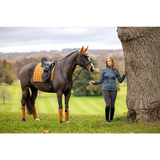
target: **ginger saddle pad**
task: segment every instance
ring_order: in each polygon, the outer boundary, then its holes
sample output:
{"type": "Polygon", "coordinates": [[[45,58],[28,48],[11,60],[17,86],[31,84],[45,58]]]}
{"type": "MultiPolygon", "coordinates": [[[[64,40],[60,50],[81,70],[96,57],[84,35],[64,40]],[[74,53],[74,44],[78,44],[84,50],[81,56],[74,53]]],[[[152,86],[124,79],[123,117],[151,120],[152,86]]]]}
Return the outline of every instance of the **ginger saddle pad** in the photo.
{"type": "MultiPolygon", "coordinates": [[[[41,76],[43,72],[43,67],[41,67],[41,63],[39,63],[36,67],[34,71],[33,80],[33,82],[43,82],[43,78],[42,80],[41,76]]],[[[50,78],[52,82],[53,79],[53,74],[55,66],[54,66],[51,73],[51,77],[50,78]]]]}

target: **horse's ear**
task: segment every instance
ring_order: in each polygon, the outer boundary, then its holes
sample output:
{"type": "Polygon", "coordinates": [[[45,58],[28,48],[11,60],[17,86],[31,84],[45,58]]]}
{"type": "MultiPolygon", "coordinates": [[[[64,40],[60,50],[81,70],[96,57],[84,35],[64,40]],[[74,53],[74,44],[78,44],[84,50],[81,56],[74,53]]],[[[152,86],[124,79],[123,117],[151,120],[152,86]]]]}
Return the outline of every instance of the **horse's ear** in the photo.
{"type": "Polygon", "coordinates": [[[84,46],[82,46],[82,47],[79,51],[79,53],[83,53],[83,50],[84,46]]]}
{"type": "Polygon", "coordinates": [[[89,46],[87,46],[84,50],[84,52],[86,52],[89,46]]]}

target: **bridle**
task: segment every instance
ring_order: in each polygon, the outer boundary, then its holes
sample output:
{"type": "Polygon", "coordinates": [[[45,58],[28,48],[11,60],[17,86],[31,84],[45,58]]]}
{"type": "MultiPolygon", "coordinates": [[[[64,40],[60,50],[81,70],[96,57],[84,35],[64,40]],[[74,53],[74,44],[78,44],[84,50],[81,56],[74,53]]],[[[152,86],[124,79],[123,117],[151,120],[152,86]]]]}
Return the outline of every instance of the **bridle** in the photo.
{"type": "MultiPolygon", "coordinates": [[[[84,65],[83,66],[84,70],[89,64],[93,63],[91,61],[87,62],[84,62],[84,61],[81,56],[79,52],[78,53],[80,60],[81,61],[82,61],[84,65]]],[[[87,57],[90,57],[86,55],[84,55],[87,57]]]]}
{"type": "MultiPolygon", "coordinates": [[[[64,76],[61,68],[61,64],[60,66],[60,70],[62,75],[67,83],[70,83],[75,81],[78,77],[82,71],[83,70],[86,68],[87,68],[88,65],[92,63],[91,61],[87,62],[85,62],[82,58],[82,57],[79,52],[78,50],[78,55],[80,59],[81,62],[83,62],[83,64],[82,68],[76,76],[73,72],[73,74],[75,77],[76,78],[72,81],[68,81],[64,76]]],[[[81,81],[84,83],[88,84],[88,83],[83,81],[79,79],[81,81]]],[[[84,55],[87,57],[90,57],[86,55],[84,55]]]]}

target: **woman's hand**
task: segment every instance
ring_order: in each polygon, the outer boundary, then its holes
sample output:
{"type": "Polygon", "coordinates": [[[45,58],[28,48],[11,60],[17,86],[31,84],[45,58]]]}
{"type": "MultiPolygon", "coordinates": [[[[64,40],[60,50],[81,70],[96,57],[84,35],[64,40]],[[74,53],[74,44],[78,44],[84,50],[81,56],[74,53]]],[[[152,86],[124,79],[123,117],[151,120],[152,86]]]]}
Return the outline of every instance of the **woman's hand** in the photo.
{"type": "Polygon", "coordinates": [[[94,84],[95,82],[94,81],[90,81],[89,84],[94,84]]]}
{"type": "Polygon", "coordinates": [[[126,68],[124,68],[124,75],[126,75],[126,68]]]}

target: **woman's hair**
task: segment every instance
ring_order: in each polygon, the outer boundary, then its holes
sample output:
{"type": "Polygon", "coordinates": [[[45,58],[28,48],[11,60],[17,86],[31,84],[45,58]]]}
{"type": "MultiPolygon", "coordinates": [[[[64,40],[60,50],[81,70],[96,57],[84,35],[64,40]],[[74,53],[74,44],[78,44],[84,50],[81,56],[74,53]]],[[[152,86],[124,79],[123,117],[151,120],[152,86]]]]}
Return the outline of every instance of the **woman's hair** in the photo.
{"type": "Polygon", "coordinates": [[[106,67],[109,65],[107,63],[108,59],[111,59],[112,63],[112,67],[109,69],[113,68],[113,69],[116,74],[116,65],[113,57],[112,56],[108,56],[106,60],[106,67]]]}

